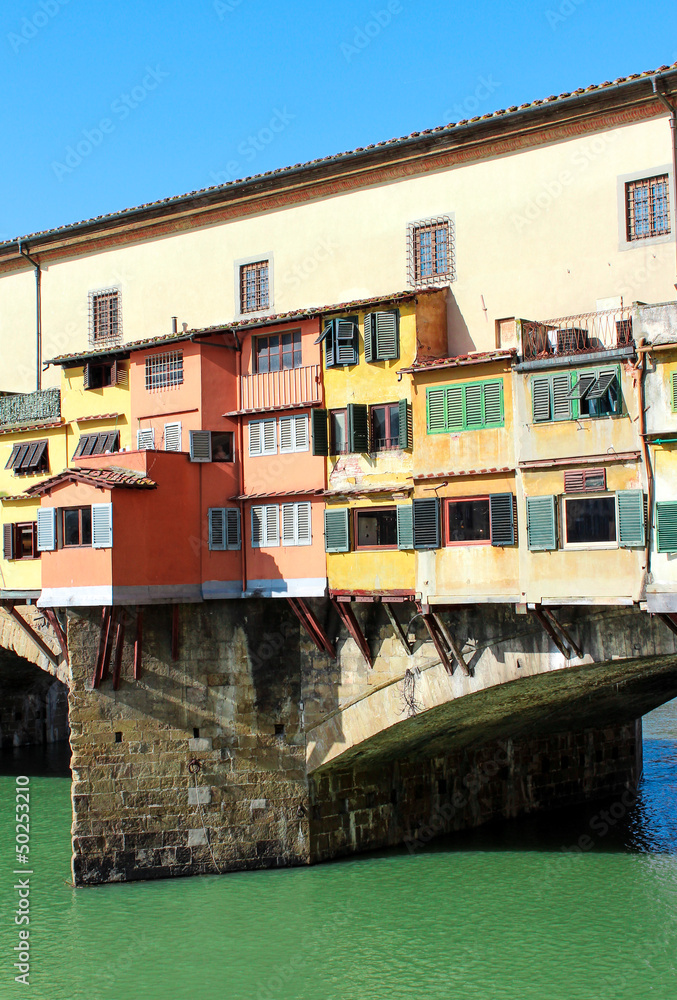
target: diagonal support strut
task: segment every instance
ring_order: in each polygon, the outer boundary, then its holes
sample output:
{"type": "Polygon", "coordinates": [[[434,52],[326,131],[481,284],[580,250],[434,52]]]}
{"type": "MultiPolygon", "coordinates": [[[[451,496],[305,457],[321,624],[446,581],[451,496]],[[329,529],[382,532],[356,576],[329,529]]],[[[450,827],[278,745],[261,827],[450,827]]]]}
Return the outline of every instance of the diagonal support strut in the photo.
{"type": "Polygon", "coordinates": [[[373,668],[373,661],[367,641],[355,616],[350,603],[338,601],[332,597],[332,603],[342,621],[350,634],[357,644],[368,666],[373,668]]]}

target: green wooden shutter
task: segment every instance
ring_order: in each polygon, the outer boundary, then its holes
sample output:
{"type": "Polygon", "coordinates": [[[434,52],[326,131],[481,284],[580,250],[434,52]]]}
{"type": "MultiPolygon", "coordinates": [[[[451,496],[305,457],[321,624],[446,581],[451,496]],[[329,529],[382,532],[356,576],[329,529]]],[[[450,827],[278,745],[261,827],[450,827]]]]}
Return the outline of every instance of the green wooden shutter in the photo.
{"type": "Polygon", "coordinates": [[[490,382],[485,383],[483,387],[484,397],[484,421],[485,425],[503,425],[503,385],[502,381],[490,382]]]}
{"type": "Polygon", "coordinates": [[[439,518],[439,500],[435,498],[415,498],[413,502],[413,536],[415,549],[423,549],[438,548],[440,543],[439,518]]]}
{"type": "Polygon", "coordinates": [[[352,453],[368,453],[369,449],[369,426],[368,407],[363,404],[351,404],[347,406],[348,431],[349,451],[352,453]]]}
{"type": "Polygon", "coordinates": [[[528,546],[530,550],[552,550],[557,548],[555,497],[551,496],[526,497],[528,546]]]}
{"type": "Polygon", "coordinates": [[[14,547],[14,526],[12,523],[3,524],[3,556],[5,560],[11,560],[15,558],[14,547]]]}
{"type": "Polygon", "coordinates": [[[364,316],[364,339],[365,361],[372,362],[377,356],[375,349],[375,314],[369,313],[364,316]]]}
{"type": "Polygon", "coordinates": [[[358,350],[358,330],[357,317],[336,319],[335,335],[336,355],[336,365],[352,365],[357,364],[359,359],[358,350]]]}
{"type": "Polygon", "coordinates": [[[311,411],[312,431],[312,454],[316,456],[328,456],[329,450],[328,432],[327,413],[327,409],[314,409],[311,411]]]}
{"type": "Polygon", "coordinates": [[[399,310],[392,310],[376,313],[376,357],[381,360],[399,359],[399,310]]]}
{"type": "Polygon", "coordinates": [[[571,377],[569,372],[561,374],[557,374],[552,377],[552,408],[553,420],[571,419],[572,415],[570,394],[571,388],[571,377]]]}
{"type": "Polygon", "coordinates": [[[642,490],[626,490],[617,492],[619,529],[619,543],[620,547],[644,546],[645,540],[644,496],[642,490]]]}
{"type": "Polygon", "coordinates": [[[210,508],[208,511],[208,528],[209,536],[208,541],[210,550],[226,550],[226,513],[224,508],[210,508]]]}
{"type": "Polygon", "coordinates": [[[544,377],[535,377],[532,381],[532,414],[534,422],[550,421],[551,417],[551,408],[550,404],[551,394],[551,387],[550,378],[546,376],[544,377]]]}
{"type": "Polygon", "coordinates": [[[656,502],[657,548],[657,552],[677,552],[677,501],[656,502]]]}
{"type": "Polygon", "coordinates": [[[513,493],[508,493],[490,495],[490,519],[491,543],[495,546],[505,546],[514,544],[513,493]]]}
{"type": "Polygon", "coordinates": [[[677,411],[677,372],[673,372],[671,376],[671,387],[672,409],[673,411],[677,411]]]}
{"type": "Polygon", "coordinates": [[[460,386],[451,386],[446,388],[446,404],[447,408],[446,429],[450,430],[463,429],[464,423],[464,388],[460,386]]]}
{"type": "Polygon", "coordinates": [[[349,508],[340,509],[325,509],[324,515],[325,525],[325,550],[329,553],[348,552],[350,548],[349,541],[349,508]]]}
{"type": "Polygon", "coordinates": [[[443,388],[435,389],[427,389],[427,433],[446,430],[445,409],[445,396],[446,390],[443,388]]]}
{"type": "Polygon", "coordinates": [[[409,449],[413,447],[413,441],[412,428],[410,427],[411,417],[411,408],[406,399],[401,399],[398,404],[399,410],[399,447],[402,449],[409,449]]]}
{"type": "Polygon", "coordinates": [[[397,534],[398,550],[414,549],[413,534],[413,506],[410,504],[401,504],[396,506],[397,518],[397,534]]]}
{"type": "Polygon", "coordinates": [[[481,384],[466,385],[464,390],[465,394],[465,415],[464,426],[468,428],[478,428],[482,426],[484,422],[482,400],[483,392],[483,388],[481,384]]]}

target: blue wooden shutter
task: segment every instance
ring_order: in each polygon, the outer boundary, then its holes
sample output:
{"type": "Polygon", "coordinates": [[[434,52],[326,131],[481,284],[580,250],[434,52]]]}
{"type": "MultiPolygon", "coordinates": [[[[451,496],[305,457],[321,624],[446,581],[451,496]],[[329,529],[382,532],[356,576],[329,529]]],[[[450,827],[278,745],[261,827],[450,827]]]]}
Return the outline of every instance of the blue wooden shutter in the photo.
{"type": "Polygon", "coordinates": [[[376,359],[377,355],[375,348],[375,314],[369,313],[364,316],[364,339],[365,361],[370,362],[376,359]]]}
{"type": "Polygon", "coordinates": [[[396,506],[397,520],[397,537],[398,549],[403,550],[414,549],[413,532],[413,508],[412,504],[400,504],[396,506]]]}
{"type": "Polygon", "coordinates": [[[39,508],[37,512],[37,534],[38,538],[37,547],[39,551],[53,551],[56,547],[56,512],[55,508],[39,508]]]}
{"type": "Polygon", "coordinates": [[[528,546],[530,550],[552,550],[557,548],[556,517],[556,498],[552,496],[526,497],[528,546]]]}
{"type": "Polygon", "coordinates": [[[446,389],[441,388],[437,389],[427,389],[427,433],[446,430],[445,407],[445,397],[446,389]]]}
{"type": "Polygon", "coordinates": [[[352,365],[357,364],[359,359],[358,352],[359,334],[357,322],[357,317],[340,318],[335,321],[336,365],[352,365]]]}
{"type": "Polygon", "coordinates": [[[414,498],[413,503],[413,536],[415,549],[421,549],[438,548],[440,543],[439,516],[439,500],[435,498],[414,498]]]}
{"type": "Polygon", "coordinates": [[[327,413],[327,409],[313,409],[311,412],[312,430],[312,454],[315,456],[327,456],[329,452],[327,413]]]}
{"type": "Polygon", "coordinates": [[[367,405],[362,404],[351,404],[347,406],[348,435],[349,449],[350,453],[368,453],[369,449],[369,418],[367,405]]]}
{"type": "Polygon", "coordinates": [[[505,546],[514,544],[513,493],[490,494],[490,519],[491,543],[495,546],[505,546]]]}
{"type": "Polygon", "coordinates": [[[619,529],[619,543],[620,547],[644,546],[645,542],[645,529],[644,496],[642,490],[625,490],[617,492],[619,529]]]}
{"type": "Polygon", "coordinates": [[[657,547],[657,552],[677,552],[677,501],[663,501],[656,503],[657,547]]]}
{"type": "Polygon", "coordinates": [[[551,420],[551,382],[548,376],[536,377],[532,379],[532,416],[534,422],[541,422],[551,420]]]}
{"type": "Polygon", "coordinates": [[[571,377],[569,372],[552,376],[552,410],[553,420],[571,419],[572,415],[571,400],[569,396],[571,389],[571,377]]]}
{"type": "Polygon", "coordinates": [[[92,548],[112,548],[113,542],[112,503],[92,504],[92,548]]]}
{"type": "Polygon", "coordinates": [[[227,508],[225,511],[226,518],[225,527],[226,548],[230,550],[239,550],[241,547],[241,523],[240,510],[237,508],[227,508]]]}
{"type": "Polygon", "coordinates": [[[204,430],[190,430],[190,462],[206,463],[212,461],[211,440],[211,432],[204,430]]]}
{"type": "Polygon", "coordinates": [[[337,321],[333,320],[326,324],[320,340],[324,340],[325,354],[325,367],[328,368],[336,366],[336,325],[337,321]]]}
{"type": "Polygon", "coordinates": [[[226,512],[224,508],[209,508],[208,513],[209,545],[209,550],[226,550],[226,512]]]}
{"type": "Polygon", "coordinates": [[[398,404],[399,412],[399,447],[402,449],[411,449],[413,446],[413,437],[411,423],[411,407],[406,399],[401,399],[398,404]]]}
{"type": "Polygon", "coordinates": [[[325,523],[325,550],[329,553],[348,552],[350,547],[349,544],[349,508],[343,508],[341,509],[325,509],[324,515],[325,523]]]}

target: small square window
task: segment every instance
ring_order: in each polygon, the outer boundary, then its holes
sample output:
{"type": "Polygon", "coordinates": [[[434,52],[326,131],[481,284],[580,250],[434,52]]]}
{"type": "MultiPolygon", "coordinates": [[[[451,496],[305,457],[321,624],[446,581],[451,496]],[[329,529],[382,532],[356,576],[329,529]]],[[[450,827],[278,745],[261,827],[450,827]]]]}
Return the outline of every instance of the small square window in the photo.
{"type": "Polygon", "coordinates": [[[563,497],[565,545],[585,547],[595,546],[612,547],[617,544],[616,499],[614,495],[592,497],[563,497]]]}
{"type": "Polygon", "coordinates": [[[301,331],[291,331],[285,333],[258,337],[254,337],[254,372],[259,373],[275,372],[286,369],[299,368],[302,364],[301,331]]]}
{"type": "Polygon", "coordinates": [[[92,545],[92,511],[90,505],[85,507],[63,508],[62,513],[63,547],[88,546],[92,545]]]}
{"type": "Polygon", "coordinates": [[[447,502],[447,544],[491,544],[490,511],[490,502],[488,497],[468,499],[447,502]]]}
{"type": "Polygon", "coordinates": [[[399,404],[388,404],[380,406],[371,406],[371,451],[376,452],[395,449],[399,448],[400,442],[399,415],[399,404]]]}
{"type": "Polygon", "coordinates": [[[269,264],[268,259],[240,266],[240,309],[241,313],[258,311],[269,308],[269,264]]]}
{"type": "Polygon", "coordinates": [[[355,510],[355,549],[397,548],[398,541],[397,532],[397,515],[395,507],[379,509],[368,508],[355,510]]]}
{"type": "Polygon", "coordinates": [[[628,242],[669,234],[670,225],[669,184],[667,173],[654,177],[632,181],[625,184],[626,198],[626,227],[628,242]]]}
{"type": "Polygon", "coordinates": [[[339,455],[347,453],[349,449],[347,422],[347,409],[329,410],[330,436],[330,446],[329,453],[332,455],[339,455]]]}
{"type": "Polygon", "coordinates": [[[90,345],[100,346],[119,342],[122,334],[121,321],[120,292],[116,287],[89,292],[89,335],[90,345]]]}
{"type": "Polygon", "coordinates": [[[147,391],[155,391],[175,387],[183,383],[183,352],[180,350],[146,356],[145,362],[145,386],[147,391]]]}
{"type": "Polygon", "coordinates": [[[408,259],[409,281],[413,286],[438,283],[444,280],[452,281],[454,277],[453,227],[451,218],[447,216],[437,218],[410,224],[408,228],[408,259]]]}

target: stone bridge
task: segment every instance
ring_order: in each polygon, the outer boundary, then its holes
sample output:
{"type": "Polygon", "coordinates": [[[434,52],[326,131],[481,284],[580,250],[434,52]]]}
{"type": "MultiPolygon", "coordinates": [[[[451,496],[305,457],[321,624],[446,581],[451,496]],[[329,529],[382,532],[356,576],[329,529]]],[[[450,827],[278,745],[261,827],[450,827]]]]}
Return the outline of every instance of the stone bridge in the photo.
{"type": "MultiPolygon", "coordinates": [[[[286,600],[252,600],[129,609],[118,621],[110,672],[98,670],[104,643],[101,609],[69,609],[67,626],[74,813],[73,873],[78,884],[312,863],[340,855],[405,843],[413,850],[436,833],[472,827],[493,819],[625,793],[641,773],[641,730],[635,720],[677,694],[677,627],[669,616],[650,616],[636,607],[563,607],[547,612],[496,605],[446,608],[430,616],[407,604],[387,607],[378,602],[353,605],[349,619],[328,601],[307,602],[315,629],[305,629],[286,600]]],[[[19,633],[2,631],[3,645],[31,654],[19,633]]],[[[58,642],[47,639],[57,660],[58,642]]]]}

